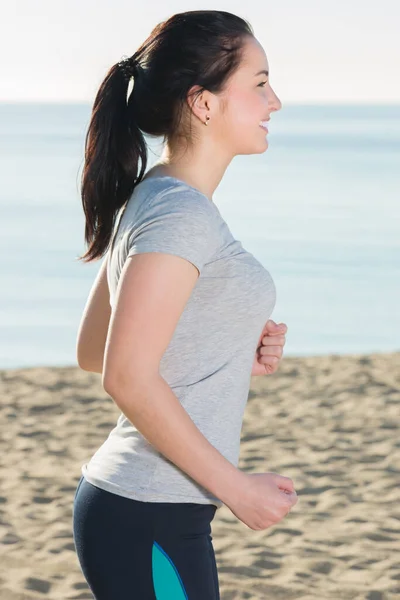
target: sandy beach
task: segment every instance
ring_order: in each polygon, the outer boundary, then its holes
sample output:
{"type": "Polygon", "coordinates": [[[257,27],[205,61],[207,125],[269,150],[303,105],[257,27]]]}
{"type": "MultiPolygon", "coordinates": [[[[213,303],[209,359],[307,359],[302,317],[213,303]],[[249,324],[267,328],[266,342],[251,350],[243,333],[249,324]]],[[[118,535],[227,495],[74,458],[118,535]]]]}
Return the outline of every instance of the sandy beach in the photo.
{"type": "MultiPolygon", "coordinates": [[[[341,599],[392,600],[400,596],[400,352],[381,354],[311,357],[284,357],[278,371],[271,376],[253,377],[244,419],[239,467],[250,472],[273,471],[293,478],[299,498],[298,503],[282,522],[264,531],[253,531],[243,524],[224,505],[217,513],[213,523],[213,541],[217,559],[222,600],[282,600],[341,599]]],[[[72,504],[81,466],[101,444],[115,424],[119,410],[102,388],[100,375],[85,372],[76,367],[0,370],[1,419],[0,560],[0,600],[61,600],[93,598],[80,570],[72,538],[72,504]]]]}

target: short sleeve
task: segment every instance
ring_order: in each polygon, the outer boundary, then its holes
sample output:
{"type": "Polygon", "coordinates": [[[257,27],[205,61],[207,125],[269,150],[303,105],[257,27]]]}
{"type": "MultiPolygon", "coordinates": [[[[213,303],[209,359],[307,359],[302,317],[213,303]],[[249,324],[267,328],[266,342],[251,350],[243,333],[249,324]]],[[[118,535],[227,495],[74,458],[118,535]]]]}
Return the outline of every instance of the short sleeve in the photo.
{"type": "Polygon", "coordinates": [[[211,261],[218,248],[218,235],[214,209],[209,199],[194,190],[183,188],[171,188],[160,193],[148,203],[144,205],[141,215],[130,234],[128,244],[128,257],[137,254],[149,252],[160,252],[179,256],[191,262],[198,270],[200,274],[207,263],[211,261]]]}

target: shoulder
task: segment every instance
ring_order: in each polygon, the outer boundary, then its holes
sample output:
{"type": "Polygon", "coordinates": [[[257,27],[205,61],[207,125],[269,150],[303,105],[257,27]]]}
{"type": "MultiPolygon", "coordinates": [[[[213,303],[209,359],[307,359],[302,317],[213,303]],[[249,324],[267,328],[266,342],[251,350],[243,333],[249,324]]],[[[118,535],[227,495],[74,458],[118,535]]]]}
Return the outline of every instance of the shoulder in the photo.
{"type": "Polygon", "coordinates": [[[178,209],[182,211],[186,210],[189,212],[202,212],[207,215],[212,219],[215,213],[215,208],[210,200],[202,193],[184,182],[180,182],[172,178],[165,178],[154,179],[150,186],[148,198],[148,207],[156,208],[159,207],[165,209],[178,209]]]}
{"type": "Polygon", "coordinates": [[[127,256],[144,252],[163,252],[178,255],[188,259],[195,264],[200,272],[205,264],[212,261],[219,251],[220,245],[220,234],[215,212],[215,208],[207,197],[196,189],[172,180],[165,181],[162,177],[161,186],[159,180],[152,182],[151,190],[142,186],[141,193],[133,198],[132,214],[127,216],[127,229],[126,248],[127,256]]]}
{"type": "Polygon", "coordinates": [[[184,182],[180,182],[173,178],[164,177],[146,181],[138,185],[138,193],[132,205],[132,221],[138,223],[147,223],[154,220],[163,220],[166,226],[173,221],[176,225],[180,222],[189,228],[194,228],[200,231],[207,230],[208,235],[218,235],[218,221],[219,213],[212,201],[207,198],[204,194],[184,182]]]}

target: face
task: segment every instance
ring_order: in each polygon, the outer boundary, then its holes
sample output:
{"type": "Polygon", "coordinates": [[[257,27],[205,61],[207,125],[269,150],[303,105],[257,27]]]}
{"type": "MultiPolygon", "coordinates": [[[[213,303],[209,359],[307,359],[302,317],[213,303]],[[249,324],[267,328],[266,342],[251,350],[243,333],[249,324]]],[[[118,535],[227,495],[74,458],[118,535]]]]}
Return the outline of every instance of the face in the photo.
{"type": "Polygon", "coordinates": [[[262,153],[268,148],[268,132],[260,126],[260,122],[269,120],[271,113],[281,109],[282,105],[271,86],[269,76],[265,73],[270,71],[266,55],[260,43],[254,38],[249,38],[245,43],[242,63],[231,77],[225,90],[220,96],[221,103],[219,113],[214,122],[218,121],[218,131],[221,142],[232,155],[262,153]]]}

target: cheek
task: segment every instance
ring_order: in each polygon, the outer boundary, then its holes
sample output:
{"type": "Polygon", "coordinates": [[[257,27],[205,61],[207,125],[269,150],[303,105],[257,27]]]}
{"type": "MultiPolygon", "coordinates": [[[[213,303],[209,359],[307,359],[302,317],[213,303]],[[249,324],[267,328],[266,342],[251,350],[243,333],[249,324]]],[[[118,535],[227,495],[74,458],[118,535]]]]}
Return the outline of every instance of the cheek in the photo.
{"type": "Polygon", "coordinates": [[[249,127],[256,126],[259,115],[262,114],[262,98],[255,93],[238,91],[233,95],[231,96],[227,113],[227,121],[233,126],[235,131],[242,135],[249,127]]]}
{"type": "Polygon", "coordinates": [[[240,131],[244,134],[245,130],[249,131],[254,131],[254,128],[258,126],[260,121],[267,110],[265,109],[266,103],[261,88],[258,90],[250,90],[249,92],[238,94],[236,101],[237,124],[240,131]]]}

